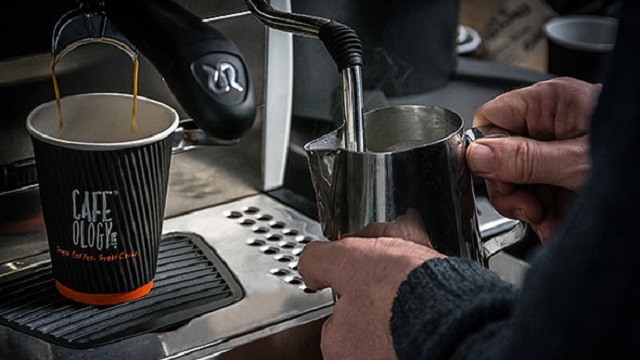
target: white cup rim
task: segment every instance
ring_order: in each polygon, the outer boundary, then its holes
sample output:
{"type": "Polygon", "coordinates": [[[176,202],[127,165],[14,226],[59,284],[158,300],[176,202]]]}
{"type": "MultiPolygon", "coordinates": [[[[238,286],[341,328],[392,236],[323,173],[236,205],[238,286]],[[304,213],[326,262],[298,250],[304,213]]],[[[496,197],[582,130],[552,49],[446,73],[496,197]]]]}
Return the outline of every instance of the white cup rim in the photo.
{"type": "MultiPolygon", "coordinates": [[[[43,132],[35,122],[42,111],[51,107],[56,108],[56,100],[54,100],[41,104],[30,112],[27,118],[26,125],[28,132],[35,138],[41,141],[54,145],[70,149],[96,151],[107,151],[138,147],[156,142],[164,139],[171,135],[177,128],[179,124],[179,115],[173,108],[161,102],[141,96],[137,96],[138,108],[141,102],[152,105],[169,113],[172,120],[169,124],[160,131],[148,136],[133,140],[110,142],[91,142],[62,139],[43,132]]],[[[133,97],[131,94],[113,93],[86,93],[63,97],[61,101],[78,98],[97,97],[123,97],[133,101],[133,97]]],[[[57,119],[47,119],[49,120],[57,123],[57,119]]]]}
{"type": "Polygon", "coordinates": [[[614,46],[614,41],[607,43],[596,43],[576,40],[560,36],[556,33],[555,29],[560,26],[578,23],[587,26],[606,26],[613,29],[615,39],[615,29],[618,24],[617,18],[595,15],[569,15],[554,18],[548,21],[544,26],[544,32],[551,41],[573,50],[596,52],[608,52],[612,50],[614,46]]]}

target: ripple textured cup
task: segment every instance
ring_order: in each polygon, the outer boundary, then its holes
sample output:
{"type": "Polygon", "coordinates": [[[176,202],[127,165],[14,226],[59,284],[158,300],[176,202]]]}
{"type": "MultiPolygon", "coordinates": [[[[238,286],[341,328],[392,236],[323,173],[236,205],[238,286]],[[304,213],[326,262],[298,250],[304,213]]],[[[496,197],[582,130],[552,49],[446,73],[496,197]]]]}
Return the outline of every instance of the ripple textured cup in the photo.
{"type": "Polygon", "coordinates": [[[604,73],[616,39],[618,20],[610,17],[590,15],[573,15],[554,18],[545,24],[544,30],[548,40],[548,71],[553,74],[565,76],[569,76],[590,82],[601,82],[604,78],[604,73]]]}
{"type": "Polygon", "coordinates": [[[171,156],[171,140],[179,120],[176,111],[164,104],[143,97],[137,96],[137,130],[132,132],[132,95],[111,93],[93,93],[70,96],[60,99],[64,125],[60,128],[58,112],[55,101],[43,104],[34,109],[27,118],[27,128],[32,138],[38,174],[41,200],[56,287],[62,295],[79,302],[94,305],[112,305],[142,297],[151,290],[156,270],[159,242],[161,237],[171,156]]]}

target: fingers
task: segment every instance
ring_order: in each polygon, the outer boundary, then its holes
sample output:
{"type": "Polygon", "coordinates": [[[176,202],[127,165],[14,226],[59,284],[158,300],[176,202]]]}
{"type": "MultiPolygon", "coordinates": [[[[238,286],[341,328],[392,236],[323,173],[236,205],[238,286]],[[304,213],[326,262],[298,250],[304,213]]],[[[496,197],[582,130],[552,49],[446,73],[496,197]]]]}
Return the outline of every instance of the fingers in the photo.
{"type": "Polygon", "coordinates": [[[587,146],[587,137],[583,136],[575,139],[556,141],[539,141],[522,137],[480,139],[470,144],[467,150],[467,163],[472,172],[483,178],[506,183],[521,184],[543,184],[554,185],[574,191],[578,190],[587,178],[590,167],[587,146]]]}
{"type": "Polygon", "coordinates": [[[476,112],[474,116],[473,123],[473,127],[480,127],[490,125],[494,125],[507,130],[512,133],[517,134],[527,134],[527,125],[524,116],[527,108],[526,95],[521,88],[520,90],[515,90],[499,96],[480,107],[476,112]]]}
{"type": "Polygon", "coordinates": [[[543,205],[537,195],[527,190],[521,186],[511,187],[507,192],[501,187],[501,183],[497,182],[487,181],[487,190],[490,199],[495,209],[504,216],[522,221],[528,224],[533,231],[537,234],[541,242],[545,245],[555,227],[555,221],[549,217],[543,205]]]}
{"type": "Polygon", "coordinates": [[[543,244],[546,244],[552,236],[567,206],[572,203],[576,193],[556,188],[541,185],[537,186],[504,186],[504,183],[493,181],[487,181],[486,186],[489,197],[495,209],[504,216],[520,220],[529,224],[531,229],[536,233],[543,244]]]}
{"type": "Polygon", "coordinates": [[[531,226],[532,230],[536,233],[540,241],[543,245],[547,245],[555,231],[557,226],[557,222],[552,219],[550,221],[546,221],[536,225],[531,226]]]}
{"type": "Polygon", "coordinates": [[[342,288],[341,279],[345,276],[335,276],[336,273],[340,273],[345,271],[346,262],[345,251],[343,241],[325,243],[325,242],[314,241],[306,245],[300,256],[298,268],[300,274],[304,280],[306,286],[312,289],[322,289],[330,286],[339,294],[342,288]]]}
{"type": "Polygon", "coordinates": [[[544,218],[544,209],[537,196],[529,191],[521,187],[505,186],[504,183],[493,181],[487,181],[486,186],[489,197],[495,209],[504,216],[511,218],[520,220],[533,225],[541,223],[544,218]]]}
{"type": "Polygon", "coordinates": [[[323,324],[321,332],[321,344],[320,344],[323,356],[323,358],[328,359],[333,358],[332,351],[335,347],[334,345],[335,339],[334,337],[335,331],[333,330],[334,326],[334,315],[330,315],[323,324]]]}
{"type": "Polygon", "coordinates": [[[391,222],[381,223],[371,223],[366,226],[353,235],[353,236],[370,238],[379,237],[396,237],[428,247],[432,247],[425,225],[420,214],[417,210],[410,208],[406,214],[400,216],[395,220],[391,222]]]}
{"type": "Polygon", "coordinates": [[[538,83],[531,86],[511,91],[499,96],[478,109],[474,117],[473,123],[474,127],[493,125],[506,129],[512,133],[540,140],[568,139],[583,135],[588,132],[590,118],[601,90],[601,86],[570,78],[558,78],[538,83]]]}
{"type": "Polygon", "coordinates": [[[359,238],[346,238],[331,243],[313,242],[306,245],[300,256],[298,267],[299,272],[308,287],[314,289],[330,287],[338,294],[344,295],[358,286],[365,288],[385,277],[387,278],[396,277],[395,281],[399,281],[414,268],[423,262],[432,258],[445,256],[430,248],[398,238],[386,238],[382,237],[373,239],[359,238]],[[393,271],[388,269],[393,262],[393,271]],[[364,267],[367,271],[363,272],[364,267]]]}

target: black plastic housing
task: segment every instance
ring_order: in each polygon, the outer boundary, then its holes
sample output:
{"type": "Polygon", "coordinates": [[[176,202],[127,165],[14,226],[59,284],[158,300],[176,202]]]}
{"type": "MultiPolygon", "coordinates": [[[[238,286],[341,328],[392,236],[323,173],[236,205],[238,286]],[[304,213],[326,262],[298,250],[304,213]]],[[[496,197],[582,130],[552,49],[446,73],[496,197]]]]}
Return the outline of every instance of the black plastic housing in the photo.
{"type": "Polygon", "coordinates": [[[164,78],[167,84],[185,110],[195,121],[198,126],[214,137],[225,139],[236,139],[242,136],[254,123],[256,111],[255,97],[250,75],[245,61],[237,46],[214,28],[202,22],[200,18],[170,0],[140,0],[132,1],[113,0],[104,2],[108,16],[122,33],[151,61],[164,78]],[[214,71],[220,76],[214,79],[214,71]],[[229,84],[237,86],[227,86],[228,92],[224,87],[229,84]]]}

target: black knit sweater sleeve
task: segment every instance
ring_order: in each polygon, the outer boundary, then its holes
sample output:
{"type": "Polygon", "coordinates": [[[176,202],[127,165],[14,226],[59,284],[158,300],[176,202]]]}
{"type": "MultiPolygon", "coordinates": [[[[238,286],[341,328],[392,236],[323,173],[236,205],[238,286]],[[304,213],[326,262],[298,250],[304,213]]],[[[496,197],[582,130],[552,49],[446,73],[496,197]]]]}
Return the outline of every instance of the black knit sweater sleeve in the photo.
{"type": "Polygon", "coordinates": [[[512,310],[513,302],[517,292],[514,287],[498,278],[495,274],[469,261],[455,258],[429,260],[412,271],[405,282],[400,285],[392,310],[391,328],[395,351],[399,359],[436,359],[465,358],[466,353],[474,359],[479,359],[481,354],[488,355],[496,350],[494,341],[508,325],[512,310]],[[492,338],[490,348],[482,350],[485,338],[492,338]],[[464,351],[468,347],[472,347],[474,351],[464,351]]]}
{"type": "Polygon", "coordinates": [[[549,245],[539,255],[528,270],[521,289],[517,292],[488,271],[460,259],[439,259],[429,260],[413,271],[399,289],[393,305],[390,326],[396,353],[399,359],[563,359],[640,359],[640,185],[640,48],[637,41],[640,37],[640,0],[622,2],[622,17],[614,52],[591,127],[592,173],[582,192],[549,245]]]}

